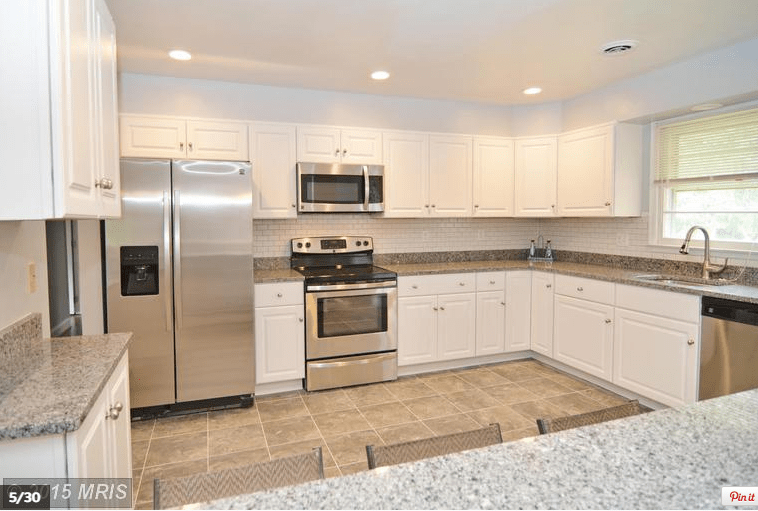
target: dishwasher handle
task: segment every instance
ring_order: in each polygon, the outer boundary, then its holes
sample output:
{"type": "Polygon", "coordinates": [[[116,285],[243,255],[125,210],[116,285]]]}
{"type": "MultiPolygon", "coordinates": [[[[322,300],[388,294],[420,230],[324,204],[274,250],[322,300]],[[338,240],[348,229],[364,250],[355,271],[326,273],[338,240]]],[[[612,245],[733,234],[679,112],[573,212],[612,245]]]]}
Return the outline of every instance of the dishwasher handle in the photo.
{"type": "Polygon", "coordinates": [[[708,317],[758,326],[758,304],[743,302],[732,300],[704,296],[702,300],[701,316],[708,317]]]}

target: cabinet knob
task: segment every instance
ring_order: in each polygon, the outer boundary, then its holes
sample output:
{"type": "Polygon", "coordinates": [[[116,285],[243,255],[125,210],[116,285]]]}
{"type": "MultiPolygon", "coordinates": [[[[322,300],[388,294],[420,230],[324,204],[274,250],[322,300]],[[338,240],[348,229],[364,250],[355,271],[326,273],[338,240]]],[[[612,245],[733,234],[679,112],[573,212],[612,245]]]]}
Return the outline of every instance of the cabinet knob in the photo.
{"type": "Polygon", "coordinates": [[[184,151],[184,142],[180,142],[179,145],[180,150],[184,151]]]}
{"type": "Polygon", "coordinates": [[[462,287],[466,285],[464,282],[459,282],[459,286],[463,286],[462,287]]]}
{"type": "Polygon", "coordinates": [[[501,301],[500,304],[501,306],[505,306],[505,302],[501,301]]]}
{"type": "Polygon", "coordinates": [[[343,149],[342,153],[344,157],[345,155],[346,157],[347,151],[347,149],[343,149]]]}
{"type": "Polygon", "coordinates": [[[474,205],[475,208],[479,208],[479,205],[477,204],[474,205]]]}
{"type": "Polygon", "coordinates": [[[551,288],[552,286],[552,284],[546,284],[546,288],[551,288]]]}
{"type": "Polygon", "coordinates": [[[193,144],[194,143],[190,142],[188,144],[188,148],[191,152],[193,149],[193,144]]]}
{"type": "Polygon", "coordinates": [[[277,293],[277,297],[280,298],[284,295],[281,293],[277,293]]]}
{"type": "Polygon", "coordinates": [[[298,319],[300,323],[304,322],[304,318],[300,317],[298,319]]]}
{"type": "Polygon", "coordinates": [[[689,338],[687,342],[687,344],[691,346],[695,344],[695,340],[693,338],[689,338]]]}
{"type": "Polygon", "coordinates": [[[123,409],[123,405],[121,402],[117,402],[114,406],[110,407],[110,408],[106,414],[106,419],[117,420],[120,415],[120,413],[123,409]]]}
{"type": "Polygon", "coordinates": [[[418,286],[415,284],[414,283],[411,287],[414,289],[418,289],[418,286]]]}
{"type": "Polygon", "coordinates": [[[581,292],[583,291],[583,287],[577,287],[577,291],[581,292]]]}
{"type": "Polygon", "coordinates": [[[446,309],[443,307],[441,305],[439,309],[442,311],[443,311],[446,309]]]}
{"type": "Polygon", "coordinates": [[[555,204],[552,204],[551,207],[553,210],[555,208],[555,204]]]}
{"type": "Polygon", "coordinates": [[[428,208],[430,207],[429,204],[427,204],[423,207],[428,208]]]}
{"type": "Polygon", "coordinates": [[[494,285],[496,282],[493,280],[491,280],[489,281],[490,285],[494,285]]]}
{"type": "Polygon", "coordinates": [[[97,188],[99,187],[103,189],[108,189],[108,190],[113,188],[113,181],[110,179],[106,178],[102,178],[100,179],[95,181],[95,187],[97,188]]]}
{"type": "Polygon", "coordinates": [[[292,203],[291,206],[292,208],[296,208],[296,204],[292,203]]]}
{"type": "Polygon", "coordinates": [[[438,307],[434,306],[433,309],[435,311],[439,310],[438,309],[438,307]]]}
{"type": "Polygon", "coordinates": [[[340,152],[340,150],[341,149],[337,148],[335,150],[335,156],[339,156],[340,152]]]}
{"type": "Polygon", "coordinates": [[[611,204],[610,200],[609,202],[608,200],[606,203],[605,201],[605,206],[610,206],[611,204]]]}
{"type": "Polygon", "coordinates": [[[605,319],[605,323],[608,324],[609,324],[613,321],[610,319],[605,319]]]}
{"type": "Polygon", "coordinates": [[[432,204],[431,207],[434,208],[437,206],[434,204],[432,204]]]}

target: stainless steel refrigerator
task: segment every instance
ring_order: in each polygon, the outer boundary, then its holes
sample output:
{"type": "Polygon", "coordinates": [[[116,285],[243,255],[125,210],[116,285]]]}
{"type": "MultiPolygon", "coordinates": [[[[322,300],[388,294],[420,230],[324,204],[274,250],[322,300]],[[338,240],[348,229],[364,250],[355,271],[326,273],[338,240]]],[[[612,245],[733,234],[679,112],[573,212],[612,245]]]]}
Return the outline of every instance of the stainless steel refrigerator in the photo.
{"type": "Polygon", "coordinates": [[[105,268],[108,332],[130,331],[135,334],[130,350],[130,384],[132,409],[234,396],[248,396],[254,393],[253,274],[252,239],[252,178],[249,164],[236,162],[123,159],[121,166],[122,219],[105,221],[105,268]]]}

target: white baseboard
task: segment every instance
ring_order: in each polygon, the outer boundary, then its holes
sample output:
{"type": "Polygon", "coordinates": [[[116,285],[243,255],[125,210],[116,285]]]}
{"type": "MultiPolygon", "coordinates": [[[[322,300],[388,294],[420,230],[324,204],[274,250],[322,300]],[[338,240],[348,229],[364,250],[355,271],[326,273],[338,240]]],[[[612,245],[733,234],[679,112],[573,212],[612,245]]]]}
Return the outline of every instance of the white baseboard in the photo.
{"type": "Polygon", "coordinates": [[[265,383],[256,384],[254,396],[261,396],[286,392],[289,392],[303,389],[303,379],[297,379],[295,380],[290,380],[281,382],[265,383]]]}

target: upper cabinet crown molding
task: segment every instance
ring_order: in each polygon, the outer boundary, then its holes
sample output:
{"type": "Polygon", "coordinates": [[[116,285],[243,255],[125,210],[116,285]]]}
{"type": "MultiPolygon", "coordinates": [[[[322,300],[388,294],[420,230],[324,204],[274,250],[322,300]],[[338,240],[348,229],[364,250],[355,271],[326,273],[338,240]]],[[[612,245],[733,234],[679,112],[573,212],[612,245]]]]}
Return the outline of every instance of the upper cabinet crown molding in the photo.
{"type": "Polygon", "coordinates": [[[558,138],[557,211],[559,216],[573,217],[584,216],[639,216],[641,212],[642,182],[642,125],[612,123],[561,134],[558,138]]]}
{"type": "Polygon", "coordinates": [[[333,127],[311,126],[297,126],[297,160],[303,162],[336,163],[367,164],[383,164],[382,145],[382,132],[377,130],[357,129],[344,129],[333,127]]]}
{"type": "Polygon", "coordinates": [[[0,53],[0,67],[14,71],[0,74],[0,94],[4,121],[0,131],[0,153],[3,157],[3,186],[0,192],[0,220],[13,220],[59,218],[100,218],[120,215],[116,85],[116,43],[115,26],[104,0],[7,0],[0,3],[0,16],[14,22],[5,24],[0,35],[0,45],[14,50],[0,53]]]}

